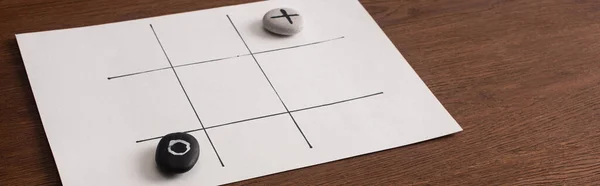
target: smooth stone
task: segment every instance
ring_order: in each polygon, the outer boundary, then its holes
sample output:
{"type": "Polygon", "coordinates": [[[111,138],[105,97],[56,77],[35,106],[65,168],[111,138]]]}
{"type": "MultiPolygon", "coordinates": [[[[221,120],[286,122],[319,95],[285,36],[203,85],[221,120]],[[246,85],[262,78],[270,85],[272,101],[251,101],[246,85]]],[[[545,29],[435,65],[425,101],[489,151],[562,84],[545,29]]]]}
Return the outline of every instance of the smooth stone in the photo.
{"type": "Polygon", "coordinates": [[[155,160],[158,167],[162,172],[170,174],[175,174],[184,173],[192,169],[196,163],[199,157],[199,143],[192,135],[184,133],[172,133],[163,137],[158,143],[155,156],[155,160]]]}
{"type": "Polygon", "coordinates": [[[289,36],[294,35],[302,31],[304,26],[303,16],[297,11],[293,9],[289,8],[278,8],[269,11],[264,15],[263,20],[263,27],[267,30],[275,34],[289,36]]]}

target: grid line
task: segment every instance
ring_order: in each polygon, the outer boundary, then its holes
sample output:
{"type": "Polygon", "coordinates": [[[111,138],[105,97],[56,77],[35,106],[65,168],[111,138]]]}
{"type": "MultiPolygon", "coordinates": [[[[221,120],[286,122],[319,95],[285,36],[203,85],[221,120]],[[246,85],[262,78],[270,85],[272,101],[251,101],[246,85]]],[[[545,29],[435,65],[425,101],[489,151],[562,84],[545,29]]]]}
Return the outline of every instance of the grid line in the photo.
{"type": "Polygon", "coordinates": [[[245,41],[235,25],[231,19],[229,15],[227,15],[227,17],[233,27],[236,31],[242,41],[250,54],[266,79],[277,96],[290,117],[301,134],[310,148],[312,148],[312,146],[302,130],[299,126],[295,119],[284,102],[272,83],[258,61],[245,41]]]}
{"type": "MultiPolygon", "coordinates": [[[[164,48],[151,23],[150,26],[156,39],[162,50],[175,76],[189,103],[194,113],[202,128],[204,128],[204,126],[192,102],[183,85],[175,69],[164,48]]],[[[223,161],[221,159],[211,139],[206,130],[204,130],[204,132],[216,155],[221,165],[224,167],[223,161]]]]}
{"type": "MultiPolygon", "coordinates": [[[[287,112],[278,112],[280,113],[276,113],[257,117],[240,120],[235,121],[221,124],[207,127],[206,128],[202,128],[185,131],[182,133],[188,133],[217,128],[231,125],[255,120],[268,118],[280,115],[287,114],[287,112]]],[[[325,107],[339,104],[357,100],[363,99],[380,95],[384,94],[384,92],[377,92],[379,93],[375,93],[362,96],[333,102],[314,106],[302,108],[289,111],[292,113],[298,112],[315,109],[325,107]]],[[[159,137],[155,137],[139,140],[135,143],[139,143],[153,140],[162,138],[164,136],[157,136],[159,137]]]]}
{"type": "MultiPolygon", "coordinates": [[[[298,45],[286,47],[274,49],[256,52],[252,54],[256,55],[259,54],[263,54],[272,52],[292,49],[297,48],[314,45],[324,43],[341,39],[345,39],[345,35],[340,37],[334,38],[320,41],[314,42],[298,45]]],[[[214,62],[241,57],[253,55],[251,54],[241,54],[239,55],[232,56],[226,57],[201,61],[188,63],[185,64],[175,65],[174,64],[173,68],[176,68],[196,65],[201,64],[214,62]]],[[[106,78],[109,80],[121,78],[131,76],[154,72],[157,71],[166,70],[172,68],[170,67],[162,67],[164,68],[159,68],[148,70],[113,76],[106,78]]]]}

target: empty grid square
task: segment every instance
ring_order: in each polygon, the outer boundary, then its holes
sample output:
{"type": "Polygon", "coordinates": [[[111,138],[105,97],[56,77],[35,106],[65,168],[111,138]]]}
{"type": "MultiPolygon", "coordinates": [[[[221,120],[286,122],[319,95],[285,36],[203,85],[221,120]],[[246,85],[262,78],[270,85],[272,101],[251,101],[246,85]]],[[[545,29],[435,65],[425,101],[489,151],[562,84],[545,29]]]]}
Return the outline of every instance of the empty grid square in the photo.
{"type": "Polygon", "coordinates": [[[290,109],[297,109],[351,98],[375,93],[382,90],[379,85],[378,82],[374,81],[372,65],[364,61],[358,60],[357,55],[348,55],[348,53],[359,53],[354,48],[348,47],[348,40],[344,39],[340,39],[334,41],[288,50],[266,53],[255,56],[261,64],[284,101],[290,109]]]}
{"type": "MultiPolygon", "coordinates": [[[[234,126],[227,126],[208,130],[214,143],[225,162],[229,170],[242,170],[235,167],[254,167],[259,166],[275,170],[283,169],[279,164],[273,164],[273,159],[286,158],[290,158],[289,161],[293,161],[294,155],[304,154],[310,152],[310,149],[288,115],[280,115],[259,120],[255,120],[238,124],[234,126]],[[280,149],[274,153],[264,154],[272,149],[280,149]],[[233,140],[231,136],[237,136],[233,140]],[[255,131],[263,131],[258,133],[255,131]]],[[[235,172],[229,172],[229,174],[235,174],[235,172]]]]}
{"type": "Polygon", "coordinates": [[[194,106],[205,127],[208,127],[235,121],[277,113],[286,112],[284,108],[262,73],[250,56],[241,57],[177,69],[183,85],[187,91],[194,106]]]}

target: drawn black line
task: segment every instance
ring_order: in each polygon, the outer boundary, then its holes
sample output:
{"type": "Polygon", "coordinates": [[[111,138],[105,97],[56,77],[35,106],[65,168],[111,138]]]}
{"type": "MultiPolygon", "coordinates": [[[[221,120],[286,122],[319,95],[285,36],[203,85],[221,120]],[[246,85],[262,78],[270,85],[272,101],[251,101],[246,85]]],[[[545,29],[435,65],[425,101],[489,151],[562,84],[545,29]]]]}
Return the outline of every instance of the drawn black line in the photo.
{"type": "Polygon", "coordinates": [[[345,36],[341,36],[341,37],[334,38],[326,40],[319,41],[305,44],[293,46],[281,48],[269,50],[257,52],[253,53],[254,55],[278,51],[291,49],[296,48],[313,45],[323,43],[332,41],[345,38],[345,36]]]}
{"type": "Polygon", "coordinates": [[[267,81],[270,85],[282,104],[286,110],[288,114],[305,140],[310,148],[312,148],[312,146],[301,129],[296,121],[279,94],[265,72],[247,44],[246,42],[229,16],[228,14],[227,17],[235,30],[251,55],[257,65],[261,71],[267,81]]]}
{"type": "Polygon", "coordinates": [[[251,54],[242,54],[244,55],[239,55],[227,57],[215,59],[203,61],[191,63],[179,65],[174,66],[174,68],[182,67],[187,66],[200,64],[207,63],[209,63],[224,60],[236,58],[245,56],[249,56],[251,54]]]}
{"type": "Polygon", "coordinates": [[[324,104],[310,107],[294,110],[290,112],[294,113],[292,112],[297,112],[307,110],[318,108],[322,107],[329,106],[342,103],[366,98],[383,94],[383,92],[378,92],[380,93],[376,93],[363,96],[340,101],[324,104]]]}
{"type": "Polygon", "coordinates": [[[162,138],[164,136],[157,136],[159,137],[155,137],[141,140],[136,141],[136,143],[139,143],[153,140],[162,138]]]}
{"type": "Polygon", "coordinates": [[[141,74],[148,73],[156,71],[165,70],[172,68],[170,67],[163,67],[165,68],[161,68],[149,70],[143,71],[127,74],[116,76],[106,78],[109,80],[119,78],[135,75],[141,74]]]}
{"type": "Polygon", "coordinates": [[[257,117],[241,120],[236,121],[223,124],[207,127],[203,129],[197,129],[189,131],[186,131],[186,133],[189,132],[193,132],[201,130],[203,130],[220,127],[234,124],[239,123],[255,120],[271,117],[279,115],[287,114],[287,112],[281,112],[279,113],[271,114],[257,117]]]}
{"type": "MultiPolygon", "coordinates": [[[[184,93],[191,107],[195,114],[195,115],[199,122],[202,128],[205,128],[193,104],[184,87],[175,69],[164,48],[158,36],[155,31],[151,23],[150,26],[155,36],[157,41],[161,48],[174,74],[178,81],[180,86],[184,93]]],[[[205,130],[204,129],[205,134],[215,153],[219,161],[224,168],[224,166],[223,162],[221,159],[209,135],[207,131],[205,130]]]]}
{"type": "MultiPolygon", "coordinates": [[[[339,37],[320,41],[305,44],[293,46],[274,49],[271,50],[261,51],[253,53],[254,55],[267,53],[284,50],[292,49],[302,47],[319,44],[337,40],[345,38],[345,36],[341,36],[343,37],[339,37]]],[[[203,61],[188,63],[187,64],[175,65],[174,68],[176,68],[195,65],[214,62],[241,57],[248,56],[252,55],[250,54],[242,54],[234,56],[233,56],[215,59],[212,59],[203,61]]],[[[160,68],[149,70],[137,72],[110,77],[106,78],[109,80],[121,78],[136,75],[154,72],[157,71],[166,70],[172,68],[170,67],[163,67],[165,68],[160,68]]]]}
{"type": "MultiPolygon", "coordinates": [[[[188,133],[217,128],[230,125],[235,124],[261,119],[287,114],[288,112],[278,112],[280,113],[276,113],[257,117],[240,120],[226,123],[212,126],[204,128],[194,129],[195,130],[184,131],[184,133],[188,133]]],[[[290,112],[294,113],[295,112],[299,112],[313,109],[330,106],[334,105],[348,102],[367,98],[379,95],[381,95],[385,92],[377,92],[379,93],[375,93],[358,97],[347,99],[329,103],[313,106],[294,110],[290,111],[290,112]]],[[[162,136],[150,138],[145,139],[136,141],[136,143],[139,143],[153,140],[162,138],[162,136]]]]}

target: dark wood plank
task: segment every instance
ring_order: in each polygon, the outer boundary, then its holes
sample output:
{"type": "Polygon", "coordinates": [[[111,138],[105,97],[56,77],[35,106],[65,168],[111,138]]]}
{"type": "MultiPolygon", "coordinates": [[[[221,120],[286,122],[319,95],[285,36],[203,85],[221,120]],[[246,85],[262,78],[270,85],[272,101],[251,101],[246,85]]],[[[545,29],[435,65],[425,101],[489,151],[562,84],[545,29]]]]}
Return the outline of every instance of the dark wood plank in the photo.
{"type": "MultiPolygon", "coordinates": [[[[405,185],[488,185],[504,184],[513,185],[538,184],[600,185],[600,72],[600,1],[591,0],[360,0],[435,94],[464,129],[462,133],[409,146],[245,181],[233,185],[255,184],[260,185],[292,184],[296,185],[349,184],[376,185],[386,184],[405,185]]],[[[0,185],[59,185],[60,181],[34,101],[14,35],[18,33],[92,25],[250,2],[254,0],[172,0],[168,1],[150,0],[117,1],[113,0],[67,1],[35,0],[2,0],[0,4],[0,185]]]]}

